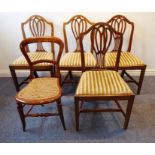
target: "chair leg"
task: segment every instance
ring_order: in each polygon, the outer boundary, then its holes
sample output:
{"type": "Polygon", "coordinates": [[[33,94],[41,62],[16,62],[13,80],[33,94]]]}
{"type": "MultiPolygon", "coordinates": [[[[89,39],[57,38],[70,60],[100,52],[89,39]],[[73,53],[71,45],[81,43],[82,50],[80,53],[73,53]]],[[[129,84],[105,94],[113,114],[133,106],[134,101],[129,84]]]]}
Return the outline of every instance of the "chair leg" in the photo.
{"type": "Polygon", "coordinates": [[[54,72],[52,71],[50,71],[50,76],[53,77],[54,76],[54,72]]]}
{"type": "Polygon", "coordinates": [[[54,66],[52,66],[50,72],[51,77],[55,76],[56,70],[54,66]]]}
{"type": "Polygon", "coordinates": [[[34,74],[37,79],[39,77],[37,71],[34,71],[34,74]]]}
{"type": "Polygon", "coordinates": [[[20,90],[19,87],[19,86],[16,74],[15,69],[11,66],[9,66],[10,71],[14,84],[15,87],[17,92],[20,90]]]}
{"type": "Polygon", "coordinates": [[[76,127],[76,131],[79,131],[79,113],[80,115],[79,110],[79,102],[77,98],[75,98],[75,115],[76,127]]]}
{"type": "Polygon", "coordinates": [[[134,97],[134,95],[130,97],[128,101],[126,112],[125,120],[124,125],[124,126],[125,131],[128,127],[130,117],[133,105],[135,95],[134,97]]]}
{"type": "Polygon", "coordinates": [[[126,70],[122,70],[121,75],[122,79],[124,77],[125,71],[126,70]]]}
{"type": "Polygon", "coordinates": [[[146,65],[145,67],[141,69],[141,71],[139,79],[138,87],[137,94],[140,94],[141,89],[144,77],[146,68],[146,65]]]}
{"type": "Polygon", "coordinates": [[[66,130],[64,118],[63,113],[61,101],[61,100],[60,98],[57,102],[57,106],[60,118],[61,121],[63,126],[64,130],[66,130]]]}
{"type": "Polygon", "coordinates": [[[69,71],[70,80],[71,79],[73,79],[72,71],[69,71]]]}
{"type": "Polygon", "coordinates": [[[22,123],[23,129],[24,133],[25,131],[26,125],[25,118],[22,105],[21,103],[17,102],[18,107],[17,107],[20,117],[22,123]]]}

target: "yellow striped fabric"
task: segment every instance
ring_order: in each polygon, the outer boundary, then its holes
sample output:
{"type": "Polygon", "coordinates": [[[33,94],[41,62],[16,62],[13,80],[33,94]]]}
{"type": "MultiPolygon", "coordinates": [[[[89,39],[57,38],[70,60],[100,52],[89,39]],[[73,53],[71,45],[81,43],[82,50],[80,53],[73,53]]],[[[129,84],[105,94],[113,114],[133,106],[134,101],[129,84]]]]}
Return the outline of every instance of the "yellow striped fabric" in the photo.
{"type": "MultiPolygon", "coordinates": [[[[132,54],[133,53],[127,52],[121,52],[120,63],[119,62],[119,67],[126,67],[139,66],[143,66],[144,64],[144,62],[132,54]]],[[[105,61],[107,67],[111,67],[115,66],[116,56],[116,52],[109,52],[106,54],[105,61]]]]}
{"type": "Polygon", "coordinates": [[[56,98],[57,97],[61,95],[61,90],[59,85],[57,84],[59,83],[58,78],[38,78],[34,79],[24,88],[20,91],[19,92],[16,97],[17,100],[29,103],[36,102],[40,103],[41,101],[45,101],[47,98],[47,100],[56,98]]]}
{"type": "MultiPolygon", "coordinates": [[[[32,62],[38,60],[43,60],[41,59],[48,60],[53,60],[53,53],[45,52],[31,52],[29,53],[28,54],[28,55],[32,62]]],[[[15,60],[14,60],[12,65],[15,66],[28,66],[28,64],[24,56],[20,56],[20,57],[15,60]]],[[[41,65],[41,66],[52,65],[49,63],[40,63],[40,64],[36,64],[40,66],[41,65]]]]}
{"type": "MultiPolygon", "coordinates": [[[[66,54],[61,58],[60,63],[60,67],[81,67],[81,57],[80,52],[71,52],[66,54]]],[[[95,58],[91,52],[86,52],[84,53],[85,59],[85,63],[86,67],[92,67],[96,65],[96,61],[95,58]]]]}
{"type": "Polygon", "coordinates": [[[76,96],[110,96],[115,95],[113,96],[122,95],[129,95],[133,94],[133,93],[127,84],[121,77],[118,72],[110,70],[105,70],[103,71],[87,71],[82,74],[81,78],[76,91],[76,96]]]}

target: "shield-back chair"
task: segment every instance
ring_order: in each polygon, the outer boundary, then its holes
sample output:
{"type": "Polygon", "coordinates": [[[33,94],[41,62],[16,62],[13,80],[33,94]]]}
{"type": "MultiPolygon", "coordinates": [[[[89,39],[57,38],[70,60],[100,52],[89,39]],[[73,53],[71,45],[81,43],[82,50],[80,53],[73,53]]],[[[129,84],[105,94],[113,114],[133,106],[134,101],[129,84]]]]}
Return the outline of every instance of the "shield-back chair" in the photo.
{"type": "MultiPolygon", "coordinates": [[[[66,79],[70,76],[71,80],[72,78],[72,71],[80,71],[82,70],[81,65],[80,47],[79,44],[79,34],[86,31],[90,26],[94,24],[94,23],[90,21],[85,17],[81,15],[75,15],[68,21],[63,23],[64,42],[65,44],[65,53],[62,57],[60,61],[60,69],[63,70],[68,71],[67,75],[66,75],[64,80],[63,80],[62,84],[70,82],[68,83],[72,82],[66,79]],[[70,45],[69,47],[70,43],[73,47],[74,44],[76,46],[75,49],[71,50],[70,45]]],[[[86,66],[88,68],[93,66],[97,63],[96,62],[91,52],[89,51],[84,53],[84,58],[85,56],[86,66]]]]}
{"type": "MultiPolygon", "coordinates": [[[[28,38],[29,37],[35,37],[50,36],[54,36],[54,30],[53,23],[48,21],[43,17],[38,15],[32,15],[34,16],[30,16],[25,22],[21,23],[21,27],[23,38],[24,39],[28,38]]],[[[14,60],[9,66],[12,77],[16,90],[19,91],[21,86],[26,83],[29,78],[30,77],[28,77],[21,82],[20,83],[17,77],[16,72],[16,71],[23,70],[28,70],[29,68],[29,67],[28,63],[23,55],[14,60]]],[[[46,51],[43,44],[41,43],[37,43],[36,46],[36,51],[35,49],[31,49],[28,47],[26,47],[26,49],[31,59],[34,60],[44,59],[51,60],[54,58],[54,47],[53,43],[49,46],[48,51],[49,49],[50,53],[46,51]],[[35,51],[37,52],[34,52],[35,51]]],[[[52,64],[42,63],[39,64],[35,66],[35,68],[36,71],[50,71],[52,75],[52,64]]],[[[35,75],[38,76],[37,72],[35,72],[35,75]]]]}
{"type": "MultiPolygon", "coordinates": [[[[128,20],[125,16],[121,15],[117,15],[113,17],[107,22],[107,23],[112,26],[115,30],[123,34],[123,42],[124,46],[126,43],[127,47],[126,49],[122,49],[122,53],[120,59],[119,69],[122,70],[121,76],[124,77],[125,74],[130,80],[125,80],[128,82],[133,82],[138,86],[137,93],[138,94],[140,94],[141,89],[145,73],[146,65],[143,61],[133,54],[132,50],[131,52],[132,43],[134,28],[134,23],[128,20]],[[140,75],[138,80],[137,80],[126,71],[128,70],[140,70],[140,75]]],[[[108,64],[107,62],[108,67],[113,67],[114,65],[114,59],[116,59],[116,52],[118,49],[117,44],[119,44],[119,39],[116,39],[114,51],[110,53],[108,53],[107,58],[108,64]]]]}
{"type": "Polygon", "coordinates": [[[76,90],[75,97],[75,112],[76,128],[77,132],[79,129],[79,125],[80,113],[99,112],[121,112],[125,119],[124,125],[124,129],[127,129],[134,100],[134,94],[127,84],[120,75],[117,71],[118,71],[120,57],[122,44],[122,34],[114,30],[111,26],[106,23],[100,22],[102,23],[97,23],[91,27],[85,32],[81,33],[79,38],[80,42],[82,61],[81,59],[82,63],[83,72],[76,90]],[[96,59],[96,66],[92,69],[85,71],[84,49],[84,45],[83,40],[87,35],[90,36],[90,40],[93,52],[96,59]],[[119,37],[119,41],[118,50],[114,64],[115,64],[114,67],[109,70],[106,66],[105,56],[107,52],[113,49],[115,44],[114,45],[115,39],[119,37]],[[118,108],[111,107],[111,106],[107,108],[91,108],[86,105],[90,104],[92,104],[88,102],[92,102],[97,105],[96,101],[104,101],[103,104],[108,102],[106,101],[114,101],[116,104],[118,108]],[[124,111],[121,104],[126,104],[124,102],[120,104],[121,103],[118,102],[122,100],[126,100],[128,102],[127,105],[126,111],[124,111]]]}

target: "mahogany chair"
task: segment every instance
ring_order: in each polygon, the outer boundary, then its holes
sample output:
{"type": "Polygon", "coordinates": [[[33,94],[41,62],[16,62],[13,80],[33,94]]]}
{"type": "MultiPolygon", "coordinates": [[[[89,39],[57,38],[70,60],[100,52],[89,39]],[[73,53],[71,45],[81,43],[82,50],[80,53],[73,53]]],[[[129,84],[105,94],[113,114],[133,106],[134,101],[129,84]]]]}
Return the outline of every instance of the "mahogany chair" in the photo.
{"type": "MultiPolygon", "coordinates": [[[[79,42],[79,34],[86,31],[88,28],[94,24],[85,17],[81,15],[75,15],[68,21],[63,23],[64,42],[65,44],[65,53],[62,57],[60,61],[60,69],[63,70],[68,71],[68,73],[67,75],[62,83],[62,84],[70,82],[71,81],[67,81],[67,77],[68,79],[69,75],[72,80],[72,71],[80,71],[82,70],[81,65],[81,58],[79,42]],[[74,50],[69,49],[69,45],[71,44],[76,46],[74,50]],[[69,40],[70,37],[70,42],[68,42],[69,40]],[[71,38],[72,35],[72,40],[71,38]]],[[[96,63],[95,59],[90,51],[86,52],[85,51],[84,58],[85,56],[86,66],[88,68],[94,66],[96,63]]]]}
{"type": "MultiPolygon", "coordinates": [[[[120,15],[115,15],[117,16],[112,17],[107,23],[112,26],[115,30],[122,33],[123,34],[123,38],[124,46],[126,43],[127,47],[126,49],[122,49],[122,51],[120,59],[119,69],[122,70],[121,76],[124,77],[124,75],[128,75],[127,76],[130,80],[126,81],[129,82],[133,82],[138,86],[137,93],[138,94],[140,94],[141,89],[145,73],[146,68],[146,64],[140,59],[131,52],[132,43],[134,28],[134,23],[130,21],[124,16],[120,15]],[[140,70],[140,75],[138,81],[126,71],[128,70],[140,70]]],[[[108,53],[107,58],[108,63],[106,64],[110,67],[113,67],[114,65],[113,60],[116,58],[117,44],[119,44],[119,39],[116,39],[114,51],[110,53],[108,53]]]]}
{"type": "Polygon", "coordinates": [[[60,77],[59,62],[63,49],[64,45],[61,39],[54,37],[38,37],[36,38],[28,38],[23,40],[20,44],[20,48],[22,52],[22,53],[27,61],[30,69],[30,78],[31,80],[28,85],[27,85],[21,90],[16,94],[17,107],[22,123],[23,127],[23,131],[25,131],[26,127],[26,122],[25,118],[28,117],[40,117],[55,116],[59,115],[64,129],[65,131],[65,125],[62,107],[61,103],[61,99],[62,91],[60,85],[60,77]],[[38,60],[34,60],[32,61],[26,49],[28,44],[29,45],[35,43],[42,43],[44,42],[49,43],[53,43],[58,45],[59,49],[58,55],[56,59],[54,60],[48,60],[43,58],[38,60]],[[35,69],[35,65],[39,64],[40,63],[49,63],[53,65],[54,67],[54,72],[53,77],[45,77],[35,78],[34,73],[35,69]],[[32,109],[37,106],[40,105],[44,105],[48,104],[56,102],[57,106],[58,112],[52,113],[32,113],[32,109]],[[27,110],[26,106],[29,106],[30,108],[27,112],[23,112],[27,110]]]}
{"type": "MultiPolygon", "coordinates": [[[[23,39],[25,39],[29,37],[33,37],[50,36],[54,36],[54,30],[53,23],[48,21],[43,17],[38,15],[32,15],[34,16],[30,16],[25,22],[21,23],[21,27],[22,31],[23,39]]],[[[9,66],[12,77],[16,90],[18,91],[20,90],[20,86],[26,83],[26,81],[30,78],[28,77],[23,81],[20,83],[17,77],[16,72],[18,70],[29,70],[29,66],[24,56],[20,56],[12,62],[9,66]]],[[[50,52],[50,53],[45,51],[47,51],[42,43],[37,43],[36,46],[36,50],[28,47],[26,47],[26,49],[30,57],[34,60],[38,60],[43,58],[48,60],[52,60],[54,57],[54,46],[52,43],[48,48],[48,49],[50,52]],[[35,51],[37,52],[34,52],[35,51]]],[[[52,64],[42,63],[39,64],[35,66],[35,68],[36,71],[47,71],[51,71],[51,75],[52,73],[52,64]]],[[[37,73],[38,72],[35,72],[35,75],[38,76],[37,73]]]]}
{"type": "MultiPolygon", "coordinates": [[[[126,83],[117,71],[118,71],[119,61],[121,52],[122,42],[122,34],[114,30],[111,26],[106,23],[97,23],[91,27],[85,32],[81,33],[79,39],[80,40],[81,52],[84,53],[84,46],[83,41],[84,37],[89,36],[90,36],[91,45],[94,53],[94,55],[97,61],[96,65],[93,69],[85,71],[85,65],[84,54],[82,54],[82,63],[83,73],[80,79],[80,81],[76,90],[75,97],[75,111],[76,129],[78,132],[79,128],[79,121],[80,113],[99,112],[121,112],[125,118],[124,127],[124,129],[127,129],[134,100],[135,95],[134,94],[126,83]],[[118,47],[118,51],[116,55],[115,64],[114,68],[110,68],[112,69],[110,71],[106,66],[105,56],[107,52],[108,51],[114,48],[114,42],[116,38],[120,37],[120,41],[118,47]],[[91,101],[95,104],[97,104],[96,101],[110,101],[114,101],[116,104],[118,108],[114,108],[109,105],[112,108],[88,108],[86,105],[91,101]],[[123,109],[119,102],[117,102],[121,100],[125,100],[128,102],[127,104],[126,113],[123,109]]],[[[125,104],[124,102],[121,104],[125,104]]]]}

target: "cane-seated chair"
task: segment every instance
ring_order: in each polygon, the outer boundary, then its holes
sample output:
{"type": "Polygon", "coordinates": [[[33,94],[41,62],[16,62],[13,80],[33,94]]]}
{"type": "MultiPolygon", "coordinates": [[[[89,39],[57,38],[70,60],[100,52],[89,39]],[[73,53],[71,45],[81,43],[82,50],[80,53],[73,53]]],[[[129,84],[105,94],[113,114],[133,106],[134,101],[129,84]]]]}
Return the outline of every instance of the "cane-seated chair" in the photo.
{"type": "MultiPolygon", "coordinates": [[[[38,15],[34,15],[30,17],[25,21],[26,22],[21,23],[21,27],[22,31],[23,39],[25,39],[29,37],[35,37],[50,36],[54,36],[54,30],[53,23],[48,21],[43,17],[38,15]]],[[[20,56],[12,62],[9,66],[10,70],[13,80],[16,90],[18,91],[20,90],[20,86],[26,83],[26,81],[30,78],[28,77],[23,81],[20,83],[18,80],[16,73],[17,70],[28,70],[29,68],[29,67],[28,63],[23,55],[21,56],[20,56]]],[[[31,59],[35,61],[36,60],[42,59],[53,60],[54,56],[54,47],[52,43],[48,48],[48,50],[51,52],[47,52],[46,53],[47,49],[45,49],[43,44],[41,43],[37,43],[36,45],[36,49],[28,47],[26,47],[26,49],[31,59]],[[34,52],[35,51],[37,52],[34,52]]],[[[38,71],[51,71],[52,74],[52,64],[44,63],[40,63],[35,66],[35,70],[38,71]]],[[[35,75],[38,76],[37,72],[35,72],[35,75]]]]}
{"type": "MultiPolygon", "coordinates": [[[[119,69],[123,71],[122,72],[121,76],[124,77],[124,74],[127,75],[130,80],[127,80],[127,82],[133,82],[138,86],[137,93],[138,94],[140,94],[141,89],[145,73],[146,65],[145,63],[131,52],[132,43],[134,28],[134,23],[130,21],[124,16],[120,15],[115,15],[117,16],[112,17],[107,23],[112,26],[115,30],[123,34],[123,41],[125,46],[126,43],[127,47],[124,46],[124,49],[122,49],[122,51],[120,59],[119,69]],[[139,79],[138,81],[133,78],[127,71],[128,70],[140,70],[140,74],[139,79]]],[[[110,53],[108,53],[107,58],[107,64],[110,68],[114,66],[114,59],[116,58],[117,44],[119,43],[119,39],[116,39],[114,51],[110,53]]]]}
{"type": "MultiPolygon", "coordinates": [[[[81,15],[75,15],[68,21],[63,23],[63,28],[65,47],[65,53],[62,57],[60,61],[60,69],[62,70],[66,70],[69,72],[62,83],[67,83],[67,79],[69,75],[71,79],[72,77],[72,71],[81,71],[81,55],[80,51],[79,40],[78,38],[80,33],[85,32],[90,26],[94,24],[85,17],[81,15]],[[70,50],[69,46],[71,44],[73,45],[74,45],[74,42],[76,47],[72,50],[70,50]],[[72,37],[73,38],[69,40],[68,38],[70,38],[72,37]],[[70,43],[68,45],[68,41],[70,43]],[[75,40],[75,42],[73,41],[75,40]],[[70,37],[69,36],[70,34],[70,37]]],[[[86,67],[90,68],[96,65],[96,61],[94,57],[90,51],[86,52],[85,53],[85,59],[86,67]]]]}
{"type": "Polygon", "coordinates": [[[28,38],[22,41],[20,45],[20,48],[24,56],[28,63],[30,70],[30,82],[22,89],[17,93],[16,98],[18,111],[22,122],[23,127],[23,131],[25,131],[26,127],[26,122],[25,118],[28,117],[41,117],[54,116],[59,115],[63,126],[64,130],[66,129],[65,126],[63,112],[61,103],[61,99],[62,91],[60,85],[60,77],[61,79],[59,68],[59,62],[63,49],[64,45],[61,39],[54,37],[38,37],[36,38],[28,38]],[[53,43],[58,45],[59,49],[57,58],[54,60],[41,59],[39,60],[31,60],[26,50],[27,45],[34,43],[46,43],[53,43]],[[45,63],[52,64],[54,67],[53,77],[43,77],[35,78],[34,73],[35,69],[35,65],[39,64],[40,63],[45,63]],[[57,104],[58,112],[53,113],[36,113],[32,112],[32,109],[38,105],[43,105],[41,106],[55,102],[58,103],[57,104]],[[25,112],[23,111],[26,111],[25,106],[29,106],[31,108],[25,112]]]}
{"type": "Polygon", "coordinates": [[[79,128],[79,121],[80,113],[95,112],[121,112],[125,118],[124,127],[124,129],[127,129],[131,112],[134,99],[134,94],[127,84],[123,79],[118,72],[118,68],[121,51],[122,41],[122,34],[118,32],[115,31],[111,26],[106,23],[97,23],[91,27],[85,32],[80,34],[80,42],[82,58],[82,62],[83,73],[80,79],[75,95],[75,111],[76,129],[78,132],[79,128]],[[83,40],[85,36],[90,36],[90,39],[93,52],[96,59],[96,66],[92,69],[85,71],[85,67],[84,54],[82,54],[84,51],[84,47],[83,40]],[[115,61],[114,67],[109,70],[106,66],[106,61],[105,56],[108,51],[113,49],[115,38],[117,37],[121,38],[118,46],[118,50],[115,61]],[[110,106],[110,108],[88,108],[86,105],[91,101],[95,103],[93,104],[97,104],[96,101],[114,101],[118,107],[119,108],[114,108],[110,106]],[[117,102],[121,100],[125,100],[128,102],[127,107],[125,113],[119,102],[117,102]]]}

